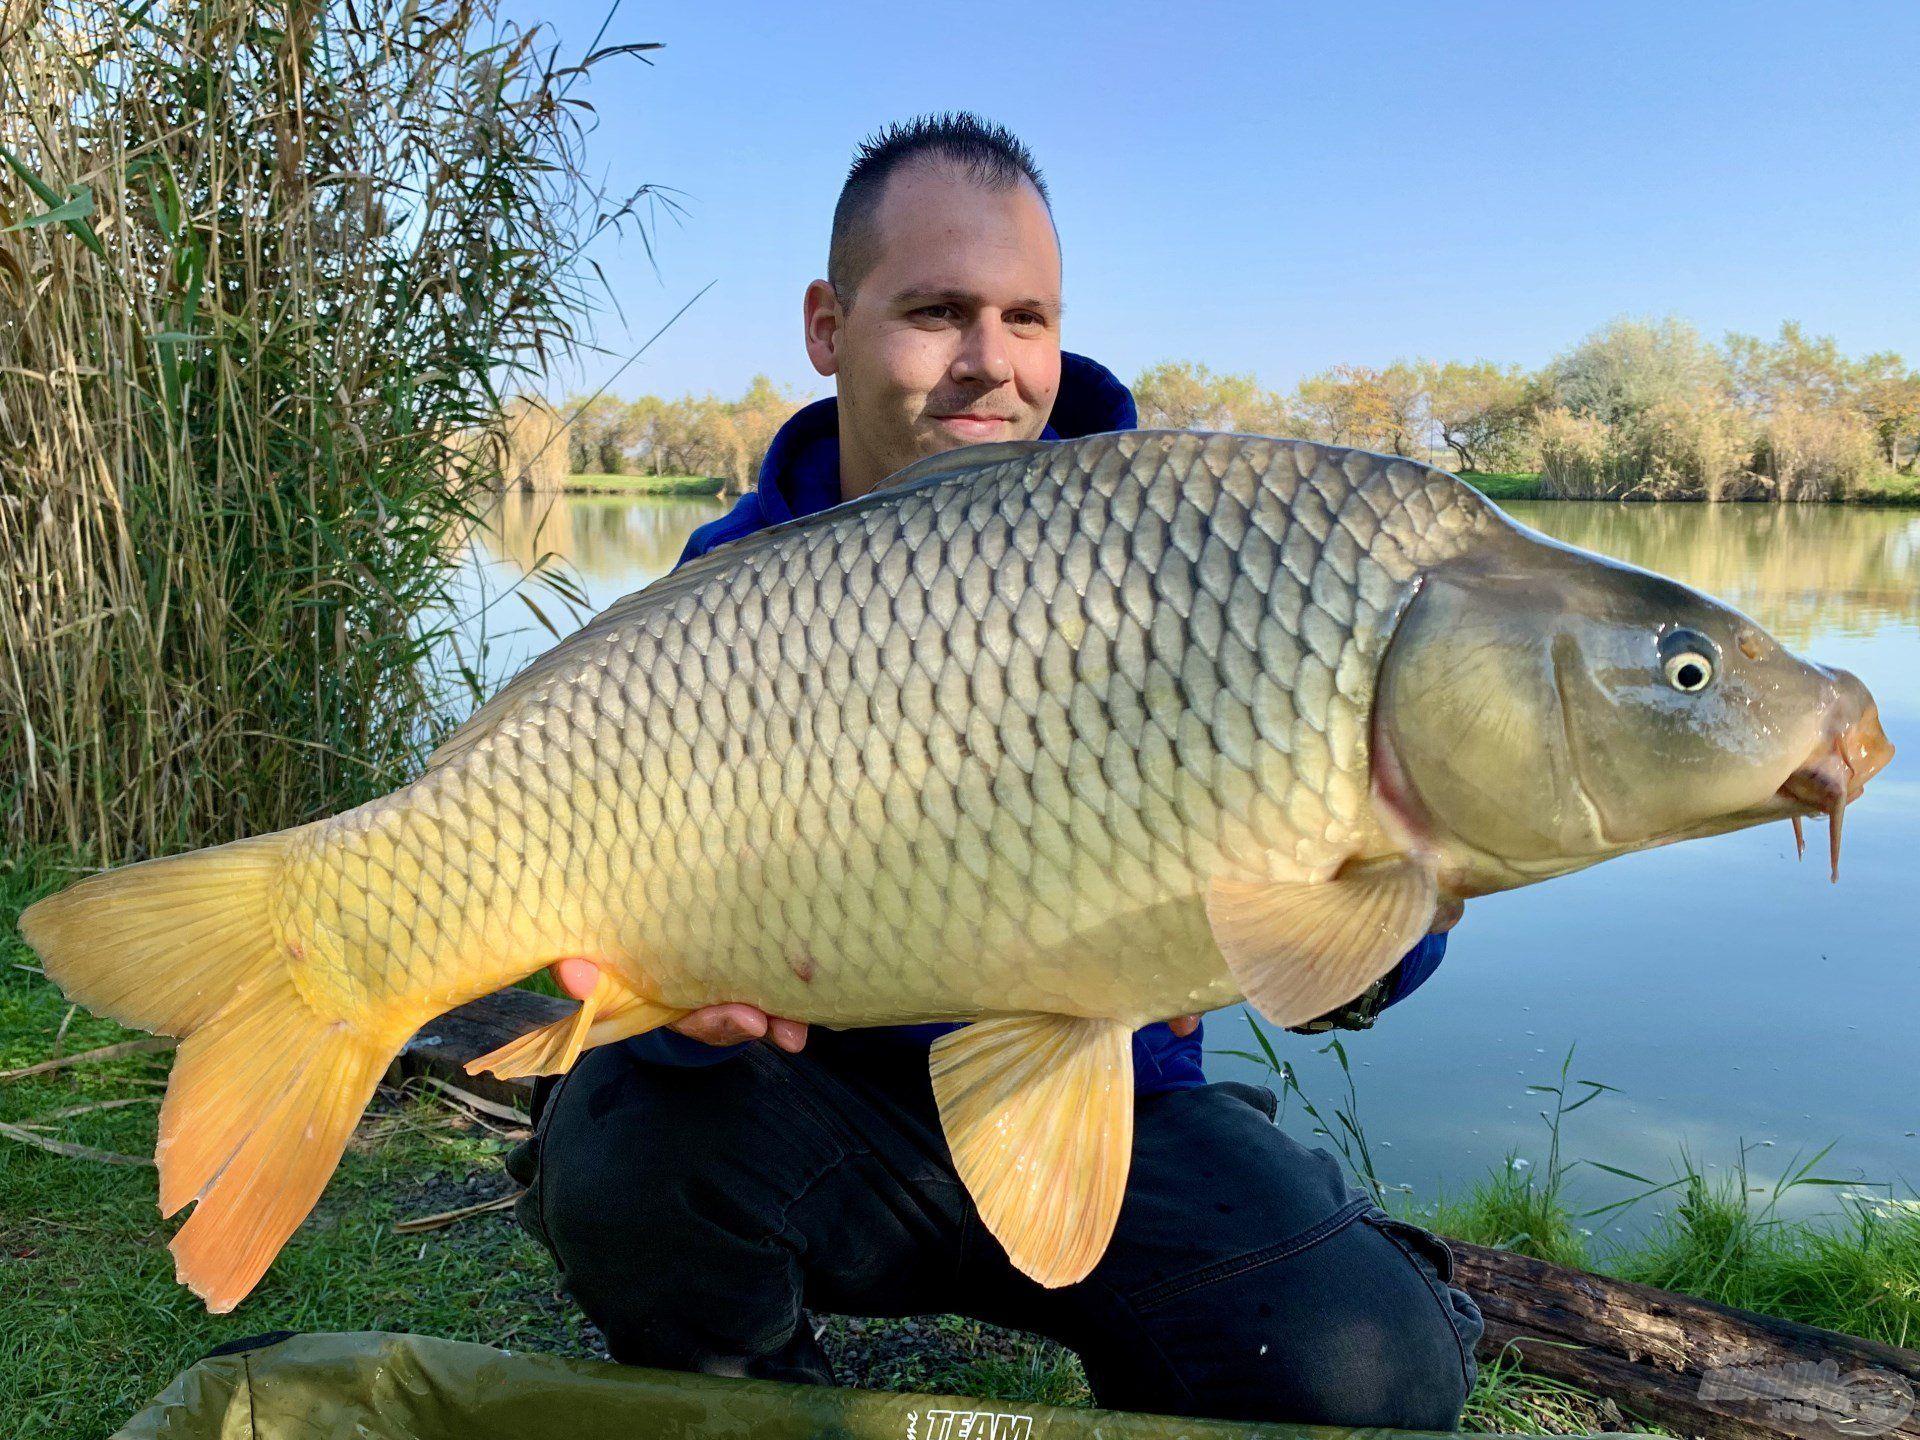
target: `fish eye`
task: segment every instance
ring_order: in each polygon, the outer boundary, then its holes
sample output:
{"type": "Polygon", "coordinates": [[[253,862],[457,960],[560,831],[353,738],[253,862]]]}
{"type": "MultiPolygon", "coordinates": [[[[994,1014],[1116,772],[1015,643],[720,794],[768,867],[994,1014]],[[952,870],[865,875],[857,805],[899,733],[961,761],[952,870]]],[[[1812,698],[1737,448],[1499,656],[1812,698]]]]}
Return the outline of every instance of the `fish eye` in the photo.
{"type": "Polygon", "coordinates": [[[1706,636],[1688,629],[1677,629],[1662,637],[1659,648],[1664,676],[1670,686],[1683,693],[1699,693],[1711,683],[1716,670],[1717,648],[1706,636]]]}

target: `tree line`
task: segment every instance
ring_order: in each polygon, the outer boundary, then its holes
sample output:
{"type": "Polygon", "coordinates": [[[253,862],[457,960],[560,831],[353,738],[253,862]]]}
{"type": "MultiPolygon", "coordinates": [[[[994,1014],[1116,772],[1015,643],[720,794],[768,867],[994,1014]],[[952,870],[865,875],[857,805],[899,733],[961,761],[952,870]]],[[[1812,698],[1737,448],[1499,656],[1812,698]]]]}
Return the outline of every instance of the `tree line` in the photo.
{"type": "MultiPolygon", "coordinates": [[[[1735,334],[1716,346],[1680,319],[1616,320],[1534,370],[1487,361],[1399,360],[1383,367],[1338,364],[1281,391],[1265,388],[1249,373],[1217,373],[1201,362],[1173,361],[1149,367],[1133,383],[1143,426],[1237,431],[1296,437],[1431,460],[1465,472],[1539,472],[1543,493],[1568,498],[1836,499],[1871,486],[1877,475],[1913,473],[1920,458],[1920,375],[1891,351],[1855,358],[1790,322],[1772,340],[1735,334]]],[[[748,487],[776,430],[803,402],[761,374],[741,397],[570,397],[565,403],[568,467],[574,474],[639,473],[720,475],[732,491],[748,487]]]]}
{"type": "Polygon", "coordinates": [[[749,489],[763,456],[780,426],[805,402],[760,373],[738,399],[687,395],[671,399],[649,394],[627,401],[608,394],[568,397],[559,409],[568,422],[566,456],[571,475],[641,474],[714,476],[726,480],[729,493],[749,489]]]}

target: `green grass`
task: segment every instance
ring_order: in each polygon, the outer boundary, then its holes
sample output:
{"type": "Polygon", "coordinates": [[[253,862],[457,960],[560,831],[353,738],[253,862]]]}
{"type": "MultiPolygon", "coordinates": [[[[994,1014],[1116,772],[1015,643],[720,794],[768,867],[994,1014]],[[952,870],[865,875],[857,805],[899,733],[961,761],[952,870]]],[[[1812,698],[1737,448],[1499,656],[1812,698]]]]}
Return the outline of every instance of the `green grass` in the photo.
{"type": "Polygon", "coordinates": [[[1888,506],[1920,506],[1920,471],[1908,474],[1886,472],[1871,478],[1848,498],[1848,503],[1888,506]]]}
{"type": "Polygon", "coordinates": [[[567,477],[563,488],[568,492],[677,497],[686,496],[718,496],[726,482],[723,478],[691,475],[639,475],[575,474],[567,477]]]}
{"type": "MultiPolygon", "coordinates": [[[[1920,473],[1910,474],[1887,472],[1871,478],[1839,503],[1897,507],[1920,507],[1920,473]]],[[[1550,498],[1543,495],[1539,472],[1478,472],[1464,471],[1457,474],[1495,502],[1550,498]]]]}
{"type": "MultiPolygon", "coordinates": [[[[1340,1153],[1352,1175],[1390,1211],[1447,1237],[1496,1247],[1806,1324],[1909,1348],[1920,1340],[1920,1197],[1869,1193],[1887,1188],[1837,1180],[1815,1173],[1827,1150],[1788,1163],[1780,1179],[1768,1187],[1752,1183],[1744,1150],[1725,1177],[1711,1181],[1685,1150],[1676,1158],[1673,1178],[1661,1182],[1590,1158],[1566,1158],[1562,1146],[1569,1117],[1616,1087],[1571,1076],[1571,1048],[1556,1079],[1526,1086],[1529,1093],[1551,1098],[1543,1111],[1545,1151],[1535,1160],[1514,1152],[1461,1195],[1440,1195],[1424,1203],[1381,1182],[1374,1169],[1353,1072],[1337,1035],[1324,1044],[1341,1066],[1345,1094],[1331,1100],[1313,1100],[1255,1025],[1253,1050],[1226,1052],[1266,1065],[1289,1105],[1299,1105],[1315,1134],[1340,1153]],[[1587,1223],[1661,1197],[1666,1207],[1643,1239],[1597,1243],[1587,1223]],[[1582,1165],[1628,1184],[1627,1194],[1583,1210],[1573,1208],[1566,1178],[1582,1165]],[[1838,1207],[1804,1220],[1783,1220],[1780,1204],[1792,1191],[1832,1189],[1838,1207]]],[[[1484,1364],[1463,1420],[1463,1429],[1544,1434],[1621,1428],[1621,1415],[1610,1402],[1524,1372],[1504,1358],[1484,1364]]]]}
{"type": "Polygon", "coordinates": [[[1538,472],[1481,472],[1461,471],[1459,476],[1494,501],[1540,499],[1540,476],[1538,472]]]}

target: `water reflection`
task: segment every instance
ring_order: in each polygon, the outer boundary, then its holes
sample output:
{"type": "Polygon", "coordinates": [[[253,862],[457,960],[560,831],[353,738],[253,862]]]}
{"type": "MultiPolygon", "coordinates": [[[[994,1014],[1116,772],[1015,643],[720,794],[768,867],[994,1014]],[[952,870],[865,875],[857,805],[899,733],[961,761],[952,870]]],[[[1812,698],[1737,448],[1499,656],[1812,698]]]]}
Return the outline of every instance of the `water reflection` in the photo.
{"type": "Polygon", "coordinates": [[[1920,512],[1855,507],[1727,504],[1621,504],[1574,502],[1524,502],[1503,506],[1515,518],[1559,539],[1669,575],[1743,609],[1788,644],[1799,646],[1819,632],[1867,636],[1886,624],[1920,625],[1920,512]]]}
{"type": "Polygon", "coordinates": [[[491,557],[529,571],[538,557],[549,553],[568,563],[586,583],[590,593],[608,587],[624,594],[669,571],[676,562],[692,529],[723,510],[721,502],[700,498],[637,499],[611,495],[559,495],[513,492],[503,495],[488,517],[486,543],[491,557]]]}

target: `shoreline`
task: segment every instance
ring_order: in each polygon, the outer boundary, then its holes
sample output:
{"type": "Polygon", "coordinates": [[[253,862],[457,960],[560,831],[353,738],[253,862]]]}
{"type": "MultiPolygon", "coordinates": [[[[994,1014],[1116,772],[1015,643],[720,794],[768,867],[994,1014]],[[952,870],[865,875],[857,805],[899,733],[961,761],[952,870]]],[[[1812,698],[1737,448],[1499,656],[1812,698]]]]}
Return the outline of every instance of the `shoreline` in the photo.
{"type": "Polygon", "coordinates": [[[1449,471],[1493,501],[1537,501],[1557,503],[1684,504],[1815,506],[1839,506],[1890,509],[1920,509],[1920,475],[1893,474],[1876,478],[1873,487],[1839,498],[1816,501],[1780,501],[1757,497],[1710,500],[1700,497],[1566,497],[1543,494],[1539,472],[1489,472],[1449,471]]]}
{"type": "Polygon", "coordinates": [[[595,475],[569,475],[558,486],[530,488],[507,486],[503,493],[537,494],[620,495],[656,498],[720,498],[728,484],[724,477],[685,475],[595,475]]]}
{"type": "MultiPolygon", "coordinates": [[[[1568,503],[1780,505],[1829,505],[1889,509],[1920,509],[1920,474],[1879,476],[1873,486],[1842,498],[1818,501],[1779,501],[1753,497],[1716,500],[1685,497],[1583,497],[1577,500],[1542,493],[1541,478],[1538,472],[1492,472],[1450,471],[1495,502],[1532,501],[1568,503]]],[[[506,493],[561,495],[613,495],[648,498],[726,498],[726,480],[721,477],[682,475],[670,476],[598,474],[569,476],[559,487],[532,489],[508,487],[506,493]]]]}

